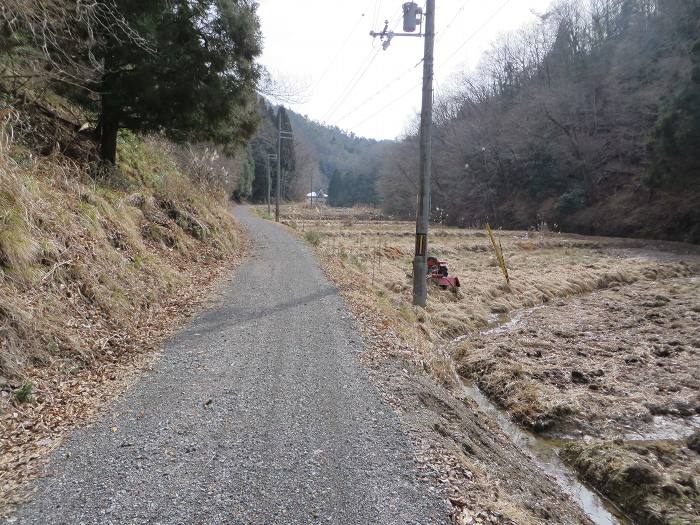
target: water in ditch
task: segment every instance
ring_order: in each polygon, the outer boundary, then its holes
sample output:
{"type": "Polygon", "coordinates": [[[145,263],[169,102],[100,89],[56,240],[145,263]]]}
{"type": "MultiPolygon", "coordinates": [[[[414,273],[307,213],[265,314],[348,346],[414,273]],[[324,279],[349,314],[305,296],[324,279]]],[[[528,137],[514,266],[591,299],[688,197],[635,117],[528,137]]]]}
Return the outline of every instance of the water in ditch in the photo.
{"type": "Polygon", "coordinates": [[[476,387],[464,381],[462,395],[474,400],[480,409],[495,419],[503,431],[508,435],[515,445],[532,456],[538,466],[546,473],[554,478],[564,491],[572,497],[596,525],[631,525],[631,521],[613,504],[593,490],[579,481],[574,470],[564,463],[558,454],[559,448],[556,442],[544,439],[519,427],[516,423],[510,420],[507,414],[491,401],[476,387]]]}

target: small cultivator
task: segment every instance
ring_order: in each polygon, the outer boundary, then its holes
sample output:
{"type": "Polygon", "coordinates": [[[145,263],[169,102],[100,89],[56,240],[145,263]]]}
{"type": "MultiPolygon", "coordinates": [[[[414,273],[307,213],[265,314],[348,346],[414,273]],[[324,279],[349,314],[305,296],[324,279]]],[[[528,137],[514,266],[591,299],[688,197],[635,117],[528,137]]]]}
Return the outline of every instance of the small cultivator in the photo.
{"type": "Polygon", "coordinates": [[[428,274],[427,278],[432,282],[443,289],[452,288],[460,288],[460,282],[458,277],[449,277],[447,262],[441,261],[434,257],[428,257],[427,261],[428,269],[428,274]]]}

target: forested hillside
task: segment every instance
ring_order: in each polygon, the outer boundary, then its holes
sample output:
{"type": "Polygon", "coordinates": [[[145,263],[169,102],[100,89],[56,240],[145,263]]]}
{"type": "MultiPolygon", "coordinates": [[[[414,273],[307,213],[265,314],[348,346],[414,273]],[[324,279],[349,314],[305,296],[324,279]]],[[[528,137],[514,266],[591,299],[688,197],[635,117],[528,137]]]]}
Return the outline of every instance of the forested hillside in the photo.
{"type": "MultiPolygon", "coordinates": [[[[255,166],[255,177],[252,196],[255,201],[265,201],[267,189],[267,157],[277,153],[278,110],[282,112],[282,130],[293,132],[293,140],[283,140],[282,161],[281,194],[285,200],[301,200],[311,191],[323,191],[329,195],[329,204],[336,206],[351,206],[358,203],[375,204],[378,198],[376,188],[380,164],[380,154],[389,142],[382,142],[360,137],[337,128],[323,125],[283,107],[274,108],[266,100],[260,100],[259,107],[261,126],[251,145],[255,166]]],[[[275,191],[276,159],[270,161],[273,199],[275,191]]]]}
{"type": "MultiPolygon", "coordinates": [[[[483,58],[477,73],[461,78],[454,90],[437,101],[434,138],[433,207],[449,224],[466,225],[488,222],[505,228],[524,228],[543,225],[572,232],[665,238],[700,243],[700,3],[693,0],[559,0],[535,24],[503,37],[483,58]]],[[[386,212],[406,216],[413,214],[418,162],[418,137],[410,136],[395,148],[384,166],[380,192],[386,212]]]]}

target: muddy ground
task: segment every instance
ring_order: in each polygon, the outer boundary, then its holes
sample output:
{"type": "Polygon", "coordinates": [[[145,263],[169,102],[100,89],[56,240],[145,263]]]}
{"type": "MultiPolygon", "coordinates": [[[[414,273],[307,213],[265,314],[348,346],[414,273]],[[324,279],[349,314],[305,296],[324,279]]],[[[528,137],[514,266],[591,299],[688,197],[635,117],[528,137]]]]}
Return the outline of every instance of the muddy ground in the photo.
{"type": "MultiPolygon", "coordinates": [[[[563,457],[589,483],[624,509],[634,523],[700,523],[700,455],[687,440],[700,423],[700,251],[696,246],[653,241],[589,237],[545,231],[496,231],[496,241],[502,247],[510,280],[507,284],[498,266],[490,240],[484,231],[436,227],[432,230],[430,253],[449,262],[450,274],[459,276],[463,286],[458,290],[430,289],[429,305],[424,311],[411,306],[412,223],[388,220],[376,211],[289,207],[283,210],[283,221],[314,245],[323,264],[337,281],[347,283],[346,298],[360,302],[408,347],[410,355],[435,381],[454,391],[459,378],[475,384],[521,426],[555,442],[563,457]]],[[[435,433],[448,436],[455,433],[441,422],[435,433]]],[[[558,522],[525,512],[537,522],[558,522]]],[[[489,457],[488,449],[476,454],[482,461],[489,457]]],[[[432,411],[438,415],[441,409],[433,403],[432,411]]],[[[442,406],[443,413],[451,415],[451,408],[442,406]]],[[[529,483],[516,475],[516,483],[529,483]]]]}
{"type": "Polygon", "coordinates": [[[476,382],[479,387],[526,427],[567,441],[561,454],[586,480],[621,506],[638,523],[700,523],[700,453],[691,449],[687,439],[700,425],[700,281],[697,276],[663,279],[647,279],[629,284],[616,284],[607,289],[516,312],[501,324],[465,339],[453,354],[460,373],[476,382]]]}
{"type": "Polygon", "coordinates": [[[637,439],[671,439],[689,434],[692,428],[700,425],[700,281],[697,276],[656,280],[643,280],[628,285],[616,284],[607,289],[516,312],[498,327],[485,330],[465,340],[454,354],[460,373],[476,380],[480,388],[505,407],[525,426],[560,437],[579,436],[632,440],[637,439]]]}

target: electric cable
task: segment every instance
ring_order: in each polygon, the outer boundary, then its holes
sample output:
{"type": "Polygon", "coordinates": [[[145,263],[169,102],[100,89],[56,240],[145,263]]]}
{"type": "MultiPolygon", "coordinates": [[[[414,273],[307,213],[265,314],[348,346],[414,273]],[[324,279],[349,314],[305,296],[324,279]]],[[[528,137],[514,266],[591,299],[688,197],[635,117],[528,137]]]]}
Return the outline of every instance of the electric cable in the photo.
{"type": "Polygon", "coordinates": [[[451,20],[446,25],[442,30],[436,33],[436,43],[439,41],[443,34],[447,32],[457,19],[460,14],[464,11],[468,3],[469,3],[473,0],[466,0],[461,6],[455,13],[451,20]]]}
{"type": "Polygon", "coordinates": [[[360,17],[345,39],[336,53],[331,60],[318,80],[314,83],[313,90],[314,90],[319,86],[336,63],[341,54],[356,31],[364,20],[372,0],[370,0],[360,17]]]}
{"type": "Polygon", "coordinates": [[[365,99],[351,110],[346,113],[335,122],[338,123],[344,120],[353,114],[359,109],[365,106],[366,103],[374,99],[376,96],[381,94],[384,90],[393,85],[415,69],[422,63],[422,60],[416,64],[417,65],[412,66],[403,72],[365,99]]]}
{"type": "Polygon", "coordinates": [[[436,69],[438,69],[442,67],[458,54],[469,42],[495,18],[499,15],[502,10],[509,4],[510,4],[512,0],[506,0],[503,4],[493,12],[491,16],[484,21],[474,32],[469,35],[469,37],[448,56],[448,58],[443,61],[438,65],[436,69]]]}
{"type": "Polygon", "coordinates": [[[360,68],[351,79],[349,84],[345,87],[336,101],[331,106],[327,113],[323,117],[322,121],[326,121],[335,113],[352,91],[352,90],[365,75],[381,51],[381,48],[373,48],[364,60],[360,68]]]}
{"type": "Polygon", "coordinates": [[[412,85],[409,89],[398,96],[393,98],[392,100],[370,115],[352,127],[356,128],[369,121],[396,103],[415,91],[415,89],[420,88],[422,84],[422,83],[416,85],[412,85]]]}
{"type": "MultiPolygon", "coordinates": [[[[447,59],[441,62],[439,66],[436,67],[434,73],[448,62],[458,53],[502,11],[513,0],[507,0],[498,8],[473,32],[468,36],[466,40],[462,42],[458,48],[453,51],[447,59]]],[[[400,100],[407,96],[416,87],[411,87],[410,89],[397,97],[394,98],[388,103],[378,109],[370,115],[352,127],[355,128],[360,126],[380,114],[400,100]]],[[[420,64],[422,59],[415,67],[420,64]]]]}
{"type": "MultiPolygon", "coordinates": [[[[373,63],[381,51],[381,48],[377,48],[375,53],[363,69],[361,65],[361,72],[353,76],[348,86],[342,91],[340,96],[332,106],[330,110],[323,117],[322,121],[327,121],[342,105],[352,93],[353,90],[366,74],[373,63]]],[[[392,26],[391,30],[392,32],[401,17],[402,10],[400,9],[397,15],[391,22],[392,26]]]]}

